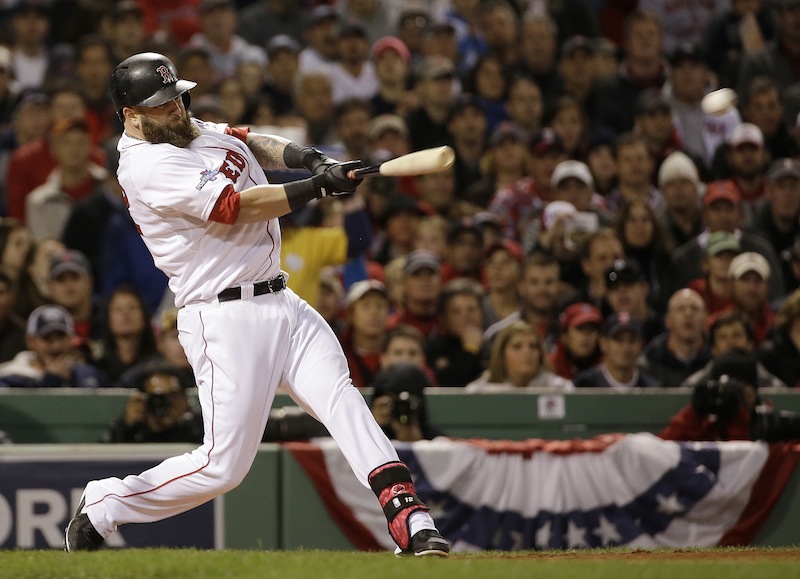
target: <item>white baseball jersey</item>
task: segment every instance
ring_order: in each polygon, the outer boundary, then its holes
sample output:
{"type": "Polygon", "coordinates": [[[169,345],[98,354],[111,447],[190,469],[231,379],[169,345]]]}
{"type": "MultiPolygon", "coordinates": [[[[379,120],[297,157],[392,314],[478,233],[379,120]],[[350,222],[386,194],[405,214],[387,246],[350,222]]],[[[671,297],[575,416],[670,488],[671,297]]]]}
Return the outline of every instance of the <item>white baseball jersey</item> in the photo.
{"type": "Polygon", "coordinates": [[[233,193],[268,182],[258,162],[244,141],[246,132],[222,125],[192,119],[202,133],[186,149],[167,144],[154,144],[123,135],[118,144],[120,155],[118,178],[125,195],[130,213],[154,259],[155,265],[168,276],[177,307],[211,300],[226,288],[273,278],[280,274],[280,229],[277,219],[255,224],[228,224],[209,220],[218,202],[233,193]]]}

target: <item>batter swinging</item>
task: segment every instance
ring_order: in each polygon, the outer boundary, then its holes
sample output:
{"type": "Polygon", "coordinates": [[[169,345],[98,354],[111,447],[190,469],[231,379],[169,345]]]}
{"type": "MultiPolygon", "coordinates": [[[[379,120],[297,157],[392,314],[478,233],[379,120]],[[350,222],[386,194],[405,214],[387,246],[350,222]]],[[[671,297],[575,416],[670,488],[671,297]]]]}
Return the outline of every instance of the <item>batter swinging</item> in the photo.
{"type": "Polygon", "coordinates": [[[277,218],[315,198],[354,191],[360,181],[347,178],[347,171],[361,166],[359,162],[340,163],[310,148],[280,138],[195,120],[186,110],[194,82],[179,79],[173,63],[158,53],[141,53],[118,64],[110,79],[112,99],[125,128],[118,145],[120,156],[118,175],[131,215],[158,267],[168,274],[179,312],[178,325],[180,339],[196,376],[205,429],[203,445],[191,453],[169,459],[139,475],[88,482],[80,504],[66,531],[66,550],[95,550],[120,524],[158,521],[191,509],[239,485],[255,458],[278,383],[288,383],[293,400],[324,424],[338,444],[358,479],[373,490],[387,516],[390,534],[398,545],[397,554],[448,556],[449,546],[437,531],[425,505],[417,497],[408,470],[374,420],[360,392],[351,384],[346,359],[334,334],[322,317],[288,288],[280,267],[280,231],[277,218]],[[309,168],[313,177],[283,185],[269,185],[262,168],[309,168]]]}

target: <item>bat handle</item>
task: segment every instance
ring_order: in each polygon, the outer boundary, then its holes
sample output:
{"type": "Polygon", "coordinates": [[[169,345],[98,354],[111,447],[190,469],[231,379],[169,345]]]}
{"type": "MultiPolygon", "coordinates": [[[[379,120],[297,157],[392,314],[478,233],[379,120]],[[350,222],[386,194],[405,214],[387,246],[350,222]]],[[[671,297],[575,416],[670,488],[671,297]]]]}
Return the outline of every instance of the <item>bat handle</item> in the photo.
{"type": "Polygon", "coordinates": [[[364,167],[357,169],[349,171],[347,175],[349,179],[357,179],[369,175],[379,174],[380,166],[377,166],[372,166],[364,167]]]}

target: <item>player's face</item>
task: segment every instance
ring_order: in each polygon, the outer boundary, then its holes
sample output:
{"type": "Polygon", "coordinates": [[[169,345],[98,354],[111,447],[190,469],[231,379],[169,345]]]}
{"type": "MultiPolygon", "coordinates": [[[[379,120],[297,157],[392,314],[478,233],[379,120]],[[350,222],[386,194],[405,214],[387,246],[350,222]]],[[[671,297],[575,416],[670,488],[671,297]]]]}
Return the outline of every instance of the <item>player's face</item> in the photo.
{"type": "Polygon", "coordinates": [[[136,108],[141,125],[141,130],[146,140],[152,143],[167,143],[180,148],[186,148],[199,134],[199,130],[190,120],[190,115],[184,108],[182,98],[180,96],[158,107],[146,107],[136,108]]]}

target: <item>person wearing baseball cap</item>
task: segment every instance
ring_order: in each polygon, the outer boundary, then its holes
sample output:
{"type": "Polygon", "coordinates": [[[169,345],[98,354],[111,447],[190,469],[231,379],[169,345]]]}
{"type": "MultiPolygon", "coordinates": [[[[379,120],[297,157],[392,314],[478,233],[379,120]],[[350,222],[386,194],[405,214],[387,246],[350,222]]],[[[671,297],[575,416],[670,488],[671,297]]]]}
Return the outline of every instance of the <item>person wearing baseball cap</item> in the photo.
{"type": "Polygon", "coordinates": [[[521,246],[513,240],[501,239],[487,246],[484,261],[487,292],[483,302],[484,321],[486,328],[519,310],[519,299],[517,288],[521,275],[521,268],[524,256],[521,246]]]}
{"type": "Polygon", "coordinates": [[[579,373],[595,366],[600,363],[602,357],[599,347],[599,330],[603,320],[600,310],[590,303],[584,302],[576,302],[566,307],[560,316],[560,331],[559,336],[549,357],[550,364],[558,375],[571,380],[579,373]]]}
{"type": "Polygon", "coordinates": [[[604,300],[604,311],[614,313],[628,312],[635,318],[642,327],[642,332],[645,342],[649,341],[663,330],[660,318],[649,304],[650,293],[650,284],[643,270],[636,260],[629,258],[615,260],[607,269],[605,273],[606,294],[604,300]]]}
{"type": "Polygon", "coordinates": [[[726,157],[730,170],[730,178],[742,198],[744,218],[749,221],[757,209],[758,202],[765,194],[765,174],[769,161],[769,151],[766,147],[762,131],[755,124],[744,122],[735,127],[728,136],[726,157]]]}
{"type": "Polygon", "coordinates": [[[543,129],[532,137],[530,144],[530,151],[531,155],[528,162],[530,176],[533,181],[534,195],[545,201],[552,201],[552,175],[557,165],[568,158],[563,141],[559,135],[549,127],[543,129]]]}
{"type": "MultiPolygon", "coordinates": [[[[800,221],[800,160],[789,158],[781,158],[774,161],[770,166],[766,176],[766,191],[765,196],[766,202],[761,205],[752,220],[752,231],[767,240],[777,253],[781,254],[793,245],[800,221]]],[[[783,271],[785,279],[792,279],[792,273],[789,268],[784,267],[783,271]]]]}
{"type": "Polygon", "coordinates": [[[439,320],[437,312],[437,306],[442,286],[441,264],[439,258],[434,253],[427,250],[417,249],[407,255],[401,283],[402,289],[402,303],[400,309],[391,315],[388,325],[390,329],[402,324],[407,324],[417,328],[427,338],[432,332],[439,320]]]}
{"type": "Polygon", "coordinates": [[[107,387],[111,385],[108,379],[100,370],[81,361],[75,350],[75,325],[68,311],[58,305],[43,305],[34,310],[27,319],[26,334],[27,350],[20,352],[10,361],[0,365],[0,387],[23,387],[32,388],[69,387],[90,388],[107,387]]]}
{"type": "Polygon", "coordinates": [[[731,262],[741,251],[741,244],[738,238],[732,233],[724,231],[717,231],[709,235],[703,263],[704,276],[689,282],[687,287],[695,291],[702,296],[708,314],[714,314],[730,306],[730,283],[728,272],[731,262]]]}
{"type": "Polygon", "coordinates": [[[93,292],[93,278],[89,261],[81,252],[74,250],[67,250],[52,257],[48,284],[48,289],[51,300],[57,305],[64,307],[70,314],[75,323],[75,332],[82,341],[87,343],[91,340],[96,340],[100,338],[102,333],[102,305],[93,292]]]}
{"type": "Polygon", "coordinates": [[[483,231],[471,217],[466,217],[451,222],[447,235],[447,245],[446,254],[442,268],[442,278],[444,282],[460,277],[468,277],[478,281],[484,278],[483,266],[484,248],[483,231]]]}
{"type": "Polygon", "coordinates": [[[345,295],[348,325],[341,335],[341,341],[351,372],[351,377],[355,386],[361,388],[369,385],[379,370],[382,345],[386,335],[389,315],[389,300],[386,287],[382,282],[371,278],[353,283],[345,295]]]}
{"type": "Polygon", "coordinates": [[[731,262],[728,274],[731,281],[731,305],[729,309],[741,312],[750,322],[753,326],[756,345],[761,344],[766,338],[774,323],[775,315],[771,308],[768,293],[768,281],[771,275],[771,269],[767,260],[757,252],[744,252],[735,257],[731,262]]]}
{"type": "Polygon", "coordinates": [[[656,379],[638,368],[637,361],[644,346],[641,321],[625,311],[609,315],[604,321],[601,327],[599,344],[604,359],[599,365],[579,373],[573,380],[576,387],[603,387],[618,390],[630,390],[634,388],[653,387],[661,385],[656,379]]]}
{"type": "Polygon", "coordinates": [[[379,85],[377,94],[371,99],[372,110],[375,115],[394,114],[398,113],[402,102],[408,95],[408,77],[411,65],[411,54],[407,47],[400,39],[393,36],[384,36],[375,42],[371,48],[371,58],[379,85]]]}
{"type": "Polygon", "coordinates": [[[690,157],[681,151],[675,151],[666,157],[659,168],[657,180],[658,186],[664,198],[665,208],[663,219],[668,230],[677,246],[691,240],[702,232],[701,206],[699,200],[701,196],[702,185],[697,167],[690,157]]]}

